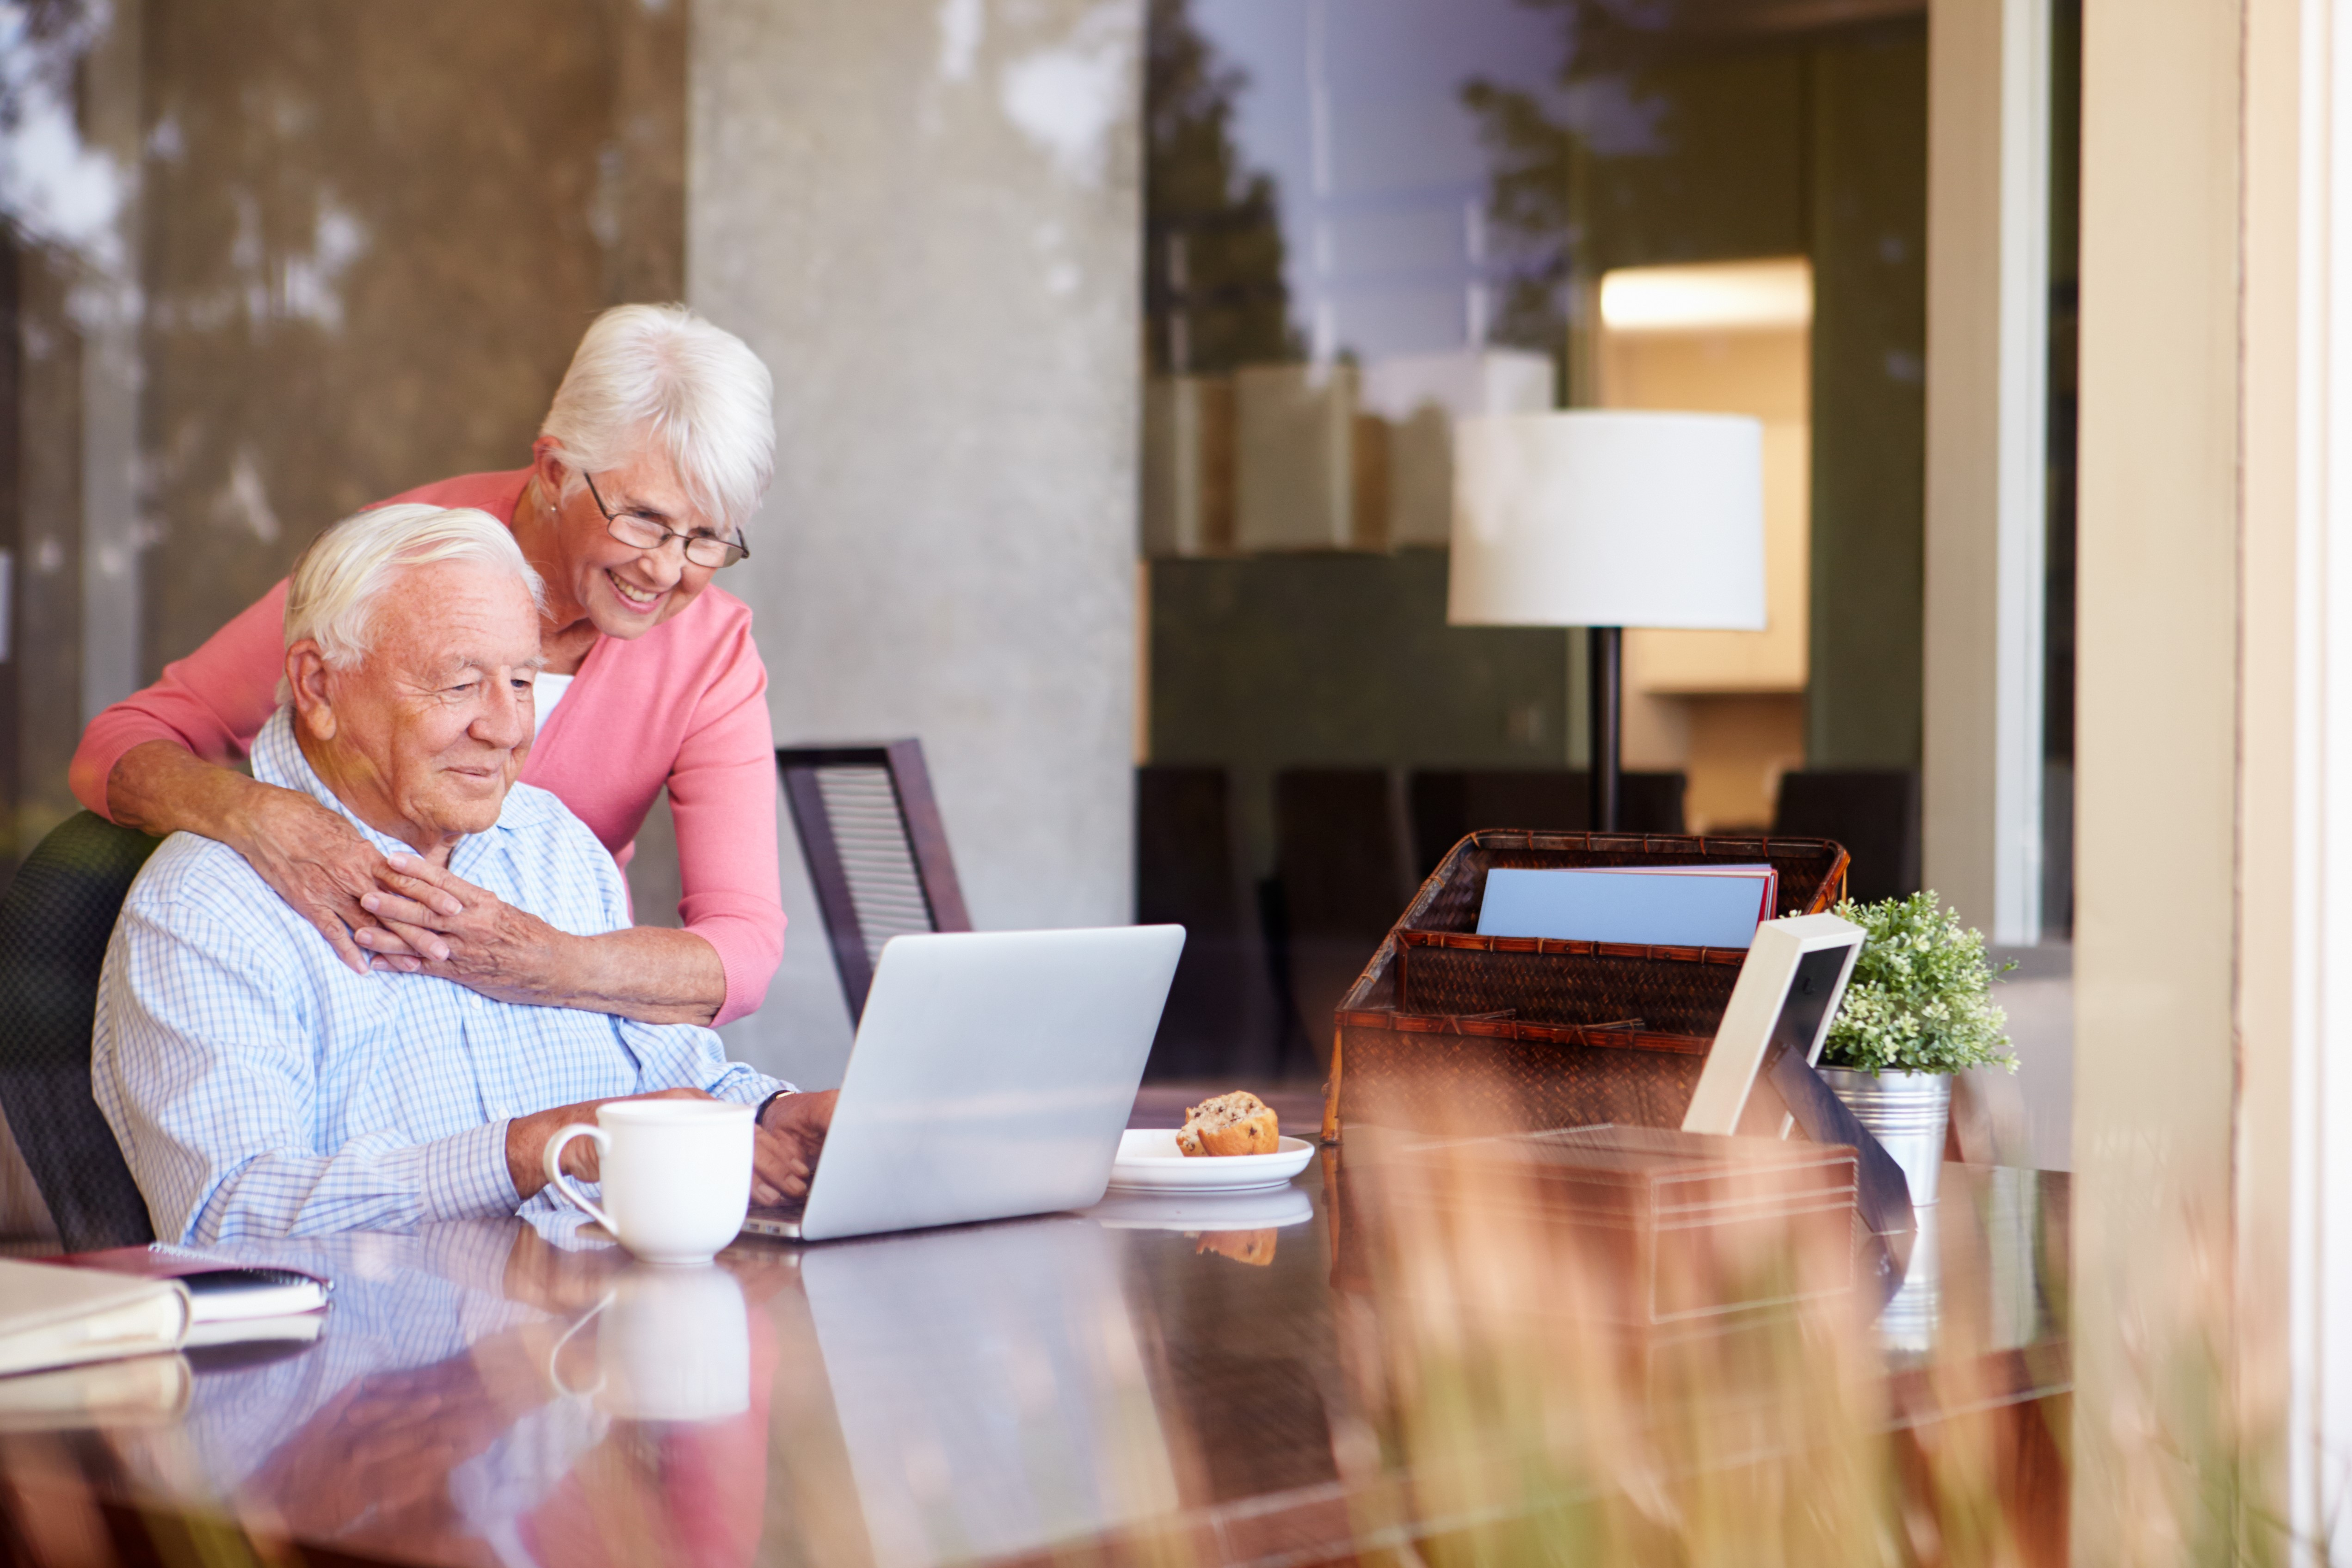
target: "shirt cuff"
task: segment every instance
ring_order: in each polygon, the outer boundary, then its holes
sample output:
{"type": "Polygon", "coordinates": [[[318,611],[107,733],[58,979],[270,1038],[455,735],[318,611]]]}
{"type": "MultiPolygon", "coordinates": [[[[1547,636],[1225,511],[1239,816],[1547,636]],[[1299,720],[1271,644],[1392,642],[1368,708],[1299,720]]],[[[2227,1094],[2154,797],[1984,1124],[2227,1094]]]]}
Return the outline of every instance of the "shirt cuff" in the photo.
{"type": "Polygon", "coordinates": [[[505,1149],[509,1122],[502,1119],[425,1145],[420,1198],[423,1219],[433,1220],[512,1215],[521,1203],[509,1171],[505,1149]]]}

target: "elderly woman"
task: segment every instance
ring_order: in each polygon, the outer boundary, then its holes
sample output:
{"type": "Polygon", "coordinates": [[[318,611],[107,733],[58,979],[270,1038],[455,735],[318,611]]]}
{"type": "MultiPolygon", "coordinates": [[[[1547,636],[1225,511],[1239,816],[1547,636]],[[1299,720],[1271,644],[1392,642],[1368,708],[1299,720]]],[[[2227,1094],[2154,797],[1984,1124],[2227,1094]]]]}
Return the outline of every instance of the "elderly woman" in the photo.
{"type": "Polygon", "coordinates": [[[391,499],[481,509],[504,521],[547,586],[533,743],[520,778],[560,797],[625,867],[656,793],[669,789],[680,859],[683,930],[636,927],[590,936],[570,935],[414,856],[385,857],[315,799],[231,770],[275,710],[287,593],[284,580],[146,690],[99,715],[72,762],[72,789],[92,810],[157,835],[186,831],[232,846],[352,964],[432,972],[502,1000],[596,1010],[653,1023],[723,1023],[756,1009],[781,957],[783,932],[775,832],[773,752],[763,669],[744,604],[710,586],[714,573],[748,554],[741,531],[772,475],[770,373],[742,341],[681,308],[630,305],[605,311],[584,335],[522,470],[455,476],[391,499]]]}

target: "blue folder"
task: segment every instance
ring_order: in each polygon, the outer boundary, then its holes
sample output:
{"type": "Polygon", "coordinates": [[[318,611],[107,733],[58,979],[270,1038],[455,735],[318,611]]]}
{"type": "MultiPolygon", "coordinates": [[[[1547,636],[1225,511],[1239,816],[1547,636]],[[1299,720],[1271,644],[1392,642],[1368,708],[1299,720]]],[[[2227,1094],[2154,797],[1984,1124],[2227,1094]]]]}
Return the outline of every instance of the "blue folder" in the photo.
{"type": "Polygon", "coordinates": [[[1477,928],[1482,935],[1646,945],[1748,948],[1760,918],[1766,867],[1758,866],[1753,875],[1496,868],[1488,871],[1477,928]]]}

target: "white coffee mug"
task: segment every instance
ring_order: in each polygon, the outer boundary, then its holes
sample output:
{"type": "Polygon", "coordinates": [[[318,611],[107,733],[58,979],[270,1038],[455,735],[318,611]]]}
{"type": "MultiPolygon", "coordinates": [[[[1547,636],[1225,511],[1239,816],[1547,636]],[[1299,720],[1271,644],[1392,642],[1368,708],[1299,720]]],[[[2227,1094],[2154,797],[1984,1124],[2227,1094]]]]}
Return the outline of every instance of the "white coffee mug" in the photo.
{"type": "Polygon", "coordinates": [[[601,1224],[637,1258],[656,1264],[705,1264],[738,1236],[747,1211],[753,1163],[755,1106],[722,1102],[689,1100],[615,1101],[597,1107],[597,1124],[572,1124],[560,1130],[546,1145],[543,1168],[554,1189],[601,1224]],[[588,1200],[562,1173],[562,1150],[579,1135],[592,1138],[600,1148],[603,1207],[588,1200]]]}
{"type": "Polygon", "coordinates": [[[561,1393],[592,1399],[610,1414],[625,1419],[693,1422],[738,1416],[750,1407],[751,1359],[748,1312],[740,1284],[722,1266],[634,1268],[560,1341],[550,1357],[549,1375],[561,1393]],[[589,1388],[572,1388],[563,1378],[561,1363],[565,1344],[599,1313],[604,1318],[597,1337],[598,1380],[589,1388]]]}

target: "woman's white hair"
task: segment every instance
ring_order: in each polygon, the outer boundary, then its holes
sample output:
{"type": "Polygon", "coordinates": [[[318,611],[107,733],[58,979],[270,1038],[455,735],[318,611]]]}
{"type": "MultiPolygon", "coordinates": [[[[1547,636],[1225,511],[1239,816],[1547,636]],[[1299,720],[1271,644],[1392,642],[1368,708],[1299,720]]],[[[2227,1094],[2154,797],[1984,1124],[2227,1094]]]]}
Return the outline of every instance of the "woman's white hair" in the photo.
{"type": "MultiPolygon", "coordinates": [[[[406,570],[447,562],[468,562],[520,579],[542,613],[545,608],[543,583],[505,526],[482,510],[407,503],[361,511],[329,527],[306,549],[292,570],[283,628],[286,648],[307,639],[316,641],[326,666],[340,671],[354,667],[373,647],[376,605],[397,575],[406,570]]],[[[277,696],[281,705],[291,700],[290,685],[281,677],[277,696]]]]}
{"type": "Polygon", "coordinates": [[[756,509],[773,475],[772,378],[764,364],[740,339],[680,305],[629,304],[604,310],[585,332],[541,428],[575,474],[565,481],[566,494],[576,487],[576,475],[622,465],[649,448],[667,458],[698,510],[725,529],[740,529],[756,509]]]}

